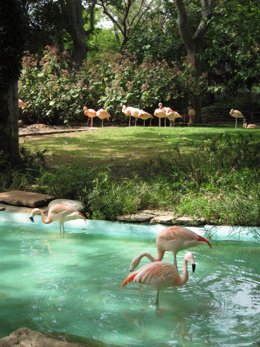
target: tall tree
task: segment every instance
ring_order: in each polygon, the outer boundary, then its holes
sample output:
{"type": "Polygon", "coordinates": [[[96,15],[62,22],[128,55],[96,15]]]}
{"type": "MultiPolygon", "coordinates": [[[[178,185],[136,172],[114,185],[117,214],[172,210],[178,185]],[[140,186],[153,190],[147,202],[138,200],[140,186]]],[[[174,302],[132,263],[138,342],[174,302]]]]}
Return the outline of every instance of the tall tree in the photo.
{"type": "Polygon", "coordinates": [[[1,0],[0,5],[0,90],[0,149],[7,157],[10,162],[16,163],[20,160],[19,151],[18,126],[18,81],[21,69],[21,63],[23,51],[23,41],[24,25],[21,7],[19,0],[1,0]]]}
{"type": "MultiPolygon", "coordinates": [[[[201,68],[201,61],[200,56],[203,42],[208,28],[208,24],[210,19],[212,15],[215,2],[214,0],[200,0],[201,14],[199,22],[196,28],[194,29],[191,21],[188,15],[186,7],[183,0],[175,0],[175,4],[177,9],[178,16],[177,21],[179,32],[185,47],[187,53],[188,61],[191,66],[193,70],[195,80],[198,82],[200,77],[202,73],[201,68]]],[[[200,123],[201,121],[201,94],[195,94],[192,102],[196,112],[195,122],[200,123]]]]}
{"type": "Polygon", "coordinates": [[[149,10],[153,0],[140,0],[142,1],[134,0],[113,1],[105,0],[99,0],[98,3],[102,8],[104,12],[108,17],[114,25],[115,29],[120,33],[121,37],[121,51],[125,49],[131,35],[135,29],[139,24],[145,17],[146,12],[149,10]]]}
{"type": "Polygon", "coordinates": [[[89,14],[89,26],[88,30],[84,30],[83,12],[84,8],[81,0],[64,0],[60,2],[63,16],[64,20],[65,28],[70,35],[73,42],[72,59],[78,66],[82,65],[82,64],[86,57],[88,48],[87,47],[87,40],[94,30],[94,16],[95,12],[96,0],[91,0],[86,3],[86,7],[89,14]]]}
{"type": "Polygon", "coordinates": [[[88,50],[87,43],[95,28],[94,27],[96,0],[61,0],[57,1],[49,0],[21,0],[29,25],[27,45],[26,49],[28,49],[31,53],[40,52],[48,45],[51,46],[56,46],[61,52],[64,48],[65,37],[72,49],[71,57],[73,62],[80,66],[87,56],[88,50]],[[86,25],[88,29],[85,29],[86,25]]]}

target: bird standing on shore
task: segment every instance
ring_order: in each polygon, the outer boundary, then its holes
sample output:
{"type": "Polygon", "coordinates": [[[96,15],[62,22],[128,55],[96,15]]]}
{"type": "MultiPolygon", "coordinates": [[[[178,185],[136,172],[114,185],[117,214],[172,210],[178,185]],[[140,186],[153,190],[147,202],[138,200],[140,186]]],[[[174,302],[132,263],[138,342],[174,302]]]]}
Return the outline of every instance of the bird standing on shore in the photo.
{"type": "Polygon", "coordinates": [[[145,127],[145,123],[147,119],[150,119],[150,127],[151,125],[151,121],[154,117],[149,113],[143,110],[140,110],[138,114],[138,118],[142,119],[144,121],[144,125],[145,127]]]}
{"type": "Polygon", "coordinates": [[[175,125],[176,119],[179,119],[183,117],[176,111],[174,111],[170,109],[171,110],[167,110],[166,113],[166,118],[168,118],[170,122],[170,126],[175,125]]]}
{"type": "Polygon", "coordinates": [[[97,116],[96,113],[97,112],[93,109],[90,109],[86,106],[83,107],[83,112],[84,114],[88,119],[87,125],[88,124],[90,120],[90,127],[93,127],[93,118],[97,116]]]}
{"type": "Polygon", "coordinates": [[[147,264],[143,266],[135,272],[129,274],[126,278],[121,285],[121,289],[122,288],[129,283],[133,281],[134,282],[149,286],[156,290],[156,299],[155,303],[157,307],[159,304],[159,293],[161,289],[169,287],[177,286],[181,286],[187,282],[189,276],[188,273],[188,262],[192,263],[192,271],[194,272],[196,267],[194,258],[192,252],[187,252],[184,257],[183,268],[183,272],[182,276],[179,275],[177,267],[171,264],[158,261],[147,264]]]}
{"type": "Polygon", "coordinates": [[[109,121],[111,117],[111,116],[107,110],[102,108],[103,109],[99,109],[96,113],[96,116],[100,119],[101,119],[102,124],[101,125],[103,128],[103,121],[105,120],[109,121]]]}
{"type": "Polygon", "coordinates": [[[125,115],[129,117],[129,126],[131,126],[131,117],[134,117],[135,119],[135,127],[137,122],[139,112],[142,111],[138,108],[133,107],[124,105],[122,107],[122,111],[125,115]]]}
{"type": "Polygon", "coordinates": [[[243,119],[245,118],[243,114],[238,110],[231,109],[229,113],[231,117],[232,116],[234,119],[235,117],[235,128],[237,128],[237,122],[238,118],[243,118],[243,119]]]}
{"type": "Polygon", "coordinates": [[[164,109],[162,103],[159,103],[158,108],[154,112],[154,116],[158,118],[159,119],[159,123],[158,125],[160,128],[161,124],[161,118],[165,118],[165,126],[166,124],[166,114],[164,109]]]}

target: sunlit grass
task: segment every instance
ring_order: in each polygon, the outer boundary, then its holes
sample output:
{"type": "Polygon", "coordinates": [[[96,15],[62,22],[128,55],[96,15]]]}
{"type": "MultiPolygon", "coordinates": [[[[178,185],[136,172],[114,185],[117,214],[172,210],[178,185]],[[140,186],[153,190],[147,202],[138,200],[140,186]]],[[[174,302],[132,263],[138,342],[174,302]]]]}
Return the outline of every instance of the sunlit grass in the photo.
{"type": "MultiPolygon", "coordinates": [[[[245,129],[223,128],[189,127],[174,127],[170,128],[158,127],[131,127],[119,128],[114,127],[110,128],[100,128],[86,132],[59,134],[37,137],[28,137],[22,145],[31,150],[36,151],[46,150],[46,158],[48,167],[61,167],[72,166],[84,168],[98,168],[101,170],[108,167],[116,175],[123,175],[131,177],[134,174],[138,173],[138,168],[144,164],[159,157],[163,154],[171,153],[173,149],[177,146],[182,153],[188,152],[197,148],[205,141],[219,134],[227,133],[231,136],[240,132],[245,133],[245,129]]],[[[253,133],[253,140],[256,142],[259,135],[259,130],[253,133]]]]}

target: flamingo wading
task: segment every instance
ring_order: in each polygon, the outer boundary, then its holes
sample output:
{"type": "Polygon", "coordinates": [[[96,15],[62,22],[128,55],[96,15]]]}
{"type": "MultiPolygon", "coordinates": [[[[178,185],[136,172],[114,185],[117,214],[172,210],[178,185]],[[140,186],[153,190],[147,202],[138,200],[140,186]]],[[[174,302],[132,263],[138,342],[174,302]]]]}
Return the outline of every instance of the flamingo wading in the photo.
{"type": "Polygon", "coordinates": [[[60,233],[64,234],[65,230],[64,225],[65,222],[73,220],[80,219],[86,220],[87,218],[83,212],[84,206],[80,201],[63,199],[55,199],[49,203],[48,208],[48,213],[46,217],[44,211],[38,208],[34,208],[31,213],[30,220],[34,223],[34,215],[41,215],[42,222],[45,224],[49,224],[57,220],[60,224],[60,233]]]}
{"type": "Polygon", "coordinates": [[[200,244],[207,243],[211,249],[212,246],[209,241],[203,237],[197,234],[191,230],[187,228],[179,226],[172,226],[166,228],[159,232],[156,238],[157,256],[155,259],[150,253],[146,252],[140,254],[133,259],[130,265],[129,271],[133,271],[137,266],[140,262],[143,257],[147,257],[151,262],[161,261],[163,259],[165,251],[169,251],[173,253],[174,260],[174,264],[177,268],[177,253],[181,250],[199,245],[200,244]]]}
{"type": "Polygon", "coordinates": [[[177,267],[169,263],[165,263],[160,261],[153,262],[145,265],[136,271],[128,275],[121,285],[121,289],[130,282],[134,282],[149,286],[156,290],[156,306],[160,305],[159,304],[159,293],[161,289],[169,287],[177,286],[181,286],[187,282],[189,276],[188,273],[188,262],[192,263],[192,271],[194,272],[196,267],[194,258],[192,252],[187,252],[184,257],[183,268],[183,272],[182,276],[179,275],[177,267]]]}

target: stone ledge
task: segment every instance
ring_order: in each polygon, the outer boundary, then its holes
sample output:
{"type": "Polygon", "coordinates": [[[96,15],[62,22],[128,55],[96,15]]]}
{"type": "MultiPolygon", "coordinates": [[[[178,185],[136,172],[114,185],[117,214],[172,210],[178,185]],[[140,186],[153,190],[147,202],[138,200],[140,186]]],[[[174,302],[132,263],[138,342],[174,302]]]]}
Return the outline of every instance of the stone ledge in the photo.
{"type": "Polygon", "coordinates": [[[152,210],[144,210],[134,214],[129,214],[117,216],[116,220],[121,222],[138,223],[164,224],[167,225],[184,225],[197,226],[204,225],[207,221],[203,218],[195,218],[188,216],[183,216],[179,217],[174,215],[173,213],[168,211],[152,210]]]}
{"type": "Polygon", "coordinates": [[[54,199],[54,196],[32,192],[21,191],[19,190],[16,190],[12,191],[4,192],[0,193],[0,202],[11,205],[20,206],[25,206],[34,208],[35,207],[42,207],[47,205],[50,201],[54,199]]]}
{"type": "Polygon", "coordinates": [[[0,339],[0,347],[90,347],[90,345],[75,343],[69,343],[71,342],[57,340],[53,338],[43,334],[36,331],[31,330],[27,328],[20,328],[13,332],[8,336],[0,339]]]}

